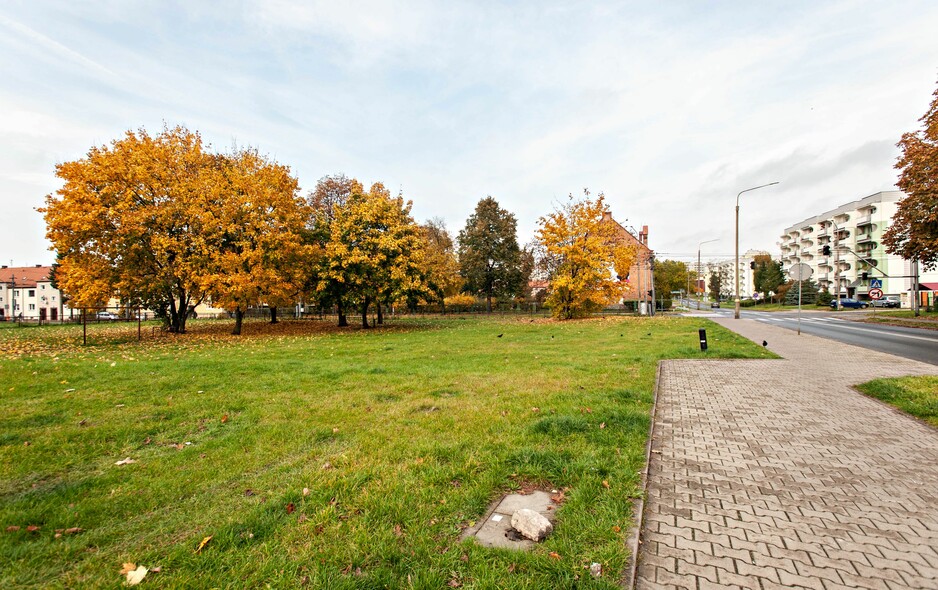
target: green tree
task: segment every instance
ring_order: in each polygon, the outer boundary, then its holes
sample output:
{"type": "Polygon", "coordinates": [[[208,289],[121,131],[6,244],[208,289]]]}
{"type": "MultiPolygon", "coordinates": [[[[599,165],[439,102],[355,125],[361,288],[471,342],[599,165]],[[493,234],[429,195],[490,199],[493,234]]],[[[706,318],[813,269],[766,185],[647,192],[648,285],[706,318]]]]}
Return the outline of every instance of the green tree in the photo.
{"type": "Polygon", "coordinates": [[[485,296],[489,313],[491,313],[493,297],[514,296],[521,292],[523,284],[521,252],[517,240],[517,222],[515,216],[499,206],[496,200],[489,196],[479,201],[474,212],[467,220],[465,227],[458,235],[460,272],[466,283],[465,288],[470,292],[485,296]]]}
{"type": "Polygon", "coordinates": [[[671,291],[683,291],[687,289],[689,268],[686,263],[680,261],[668,260],[663,260],[655,262],[654,275],[654,287],[656,292],[659,296],[670,298],[671,291]]]}
{"type": "Polygon", "coordinates": [[[769,292],[777,292],[779,286],[784,284],[785,280],[781,262],[773,260],[771,256],[767,255],[757,255],[754,259],[756,266],[753,277],[756,291],[762,293],[765,298],[769,298],[769,292]]]}
{"type": "Polygon", "coordinates": [[[918,260],[926,271],[938,267],[938,88],[929,109],[921,119],[923,127],[920,131],[904,134],[898,144],[902,152],[895,166],[901,172],[897,185],[907,196],[898,203],[898,209],[883,236],[883,242],[888,253],[895,254],[909,260],[918,260]]]}
{"type": "MultiPolygon", "coordinates": [[[[817,302],[819,293],[817,283],[811,279],[802,281],[801,290],[801,301],[803,305],[812,305],[817,302]]],[[[798,281],[789,281],[789,286],[785,296],[785,305],[798,305],[799,289],[798,281]]]]}

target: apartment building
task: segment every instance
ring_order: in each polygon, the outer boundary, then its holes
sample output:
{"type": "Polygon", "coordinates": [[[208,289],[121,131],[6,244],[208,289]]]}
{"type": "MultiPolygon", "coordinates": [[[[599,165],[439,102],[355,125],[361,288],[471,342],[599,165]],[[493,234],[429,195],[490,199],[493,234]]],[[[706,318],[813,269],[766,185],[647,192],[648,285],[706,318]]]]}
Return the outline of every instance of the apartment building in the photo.
{"type": "Polygon", "coordinates": [[[60,292],[52,286],[50,278],[51,267],[38,265],[31,267],[10,267],[3,265],[0,269],[0,322],[16,318],[30,320],[56,321],[62,318],[67,309],[64,305],[60,292]]]}
{"type": "MultiPolygon", "coordinates": [[[[881,280],[883,294],[900,296],[903,307],[909,307],[912,284],[911,262],[896,255],[887,254],[881,242],[882,236],[897,210],[897,204],[905,195],[900,191],[884,191],[851,202],[789,226],[781,235],[780,247],[783,266],[787,272],[795,262],[808,264],[814,271],[812,277],[822,289],[836,295],[839,290],[842,296],[867,300],[871,279],[881,280]]],[[[931,285],[938,287],[938,271],[920,274],[921,289],[929,290],[931,285]]]]}

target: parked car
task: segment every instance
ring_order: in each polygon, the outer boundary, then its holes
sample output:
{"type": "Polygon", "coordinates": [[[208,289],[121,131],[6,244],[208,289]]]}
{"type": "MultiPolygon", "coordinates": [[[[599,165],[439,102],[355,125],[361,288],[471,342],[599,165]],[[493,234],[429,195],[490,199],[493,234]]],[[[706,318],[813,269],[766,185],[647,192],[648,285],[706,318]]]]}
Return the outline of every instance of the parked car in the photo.
{"type": "Polygon", "coordinates": [[[893,308],[898,308],[901,306],[900,299],[898,295],[887,295],[877,300],[872,300],[870,304],[874,307],[893,308]]]}
{"type": "Polygon", "coordinates": [[[112,312],[106,311],[99,311],[96,315],[98,320],[111,321],[120,319],[118,315],[112,312]]]}
{"type": "MultiPolygon", "coordinates": [[[[869,305],[867,302],[858,300],[853,298],[844,298],[839,300],[840,304],[842,308],[855,309],[866,309],[869,305]]],[[[838,304],[838,299],[834,298],[830,303],[830,306],[834,309],[836,309],[838,304]]]]}
{"type": "Polygon", "coordinates": [[[720,308],[720,302],[718,301],[712,301],[710,307],[713,308],[720,308]]]}

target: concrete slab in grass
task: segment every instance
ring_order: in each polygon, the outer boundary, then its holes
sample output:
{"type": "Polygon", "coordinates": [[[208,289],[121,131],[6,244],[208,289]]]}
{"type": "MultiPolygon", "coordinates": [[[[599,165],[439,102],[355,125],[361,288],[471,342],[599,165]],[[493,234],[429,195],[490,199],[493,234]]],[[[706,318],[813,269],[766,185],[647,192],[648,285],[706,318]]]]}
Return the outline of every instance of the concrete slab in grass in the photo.
{"type": "Polygon", "coordinates": [[[535,543],[517,534],[511,527],[511,517],[514,512],[524,508],[533,510],[543,515],[554,523],[557,505],[551,500],[550,493],[538,490],[527,494],[509,494],[494,502],[490,507],[485,517],[474,526],[464,531],[462,538],[474,537],[476,541],[483,546],[524,550],[530,549],[535,543]]]}

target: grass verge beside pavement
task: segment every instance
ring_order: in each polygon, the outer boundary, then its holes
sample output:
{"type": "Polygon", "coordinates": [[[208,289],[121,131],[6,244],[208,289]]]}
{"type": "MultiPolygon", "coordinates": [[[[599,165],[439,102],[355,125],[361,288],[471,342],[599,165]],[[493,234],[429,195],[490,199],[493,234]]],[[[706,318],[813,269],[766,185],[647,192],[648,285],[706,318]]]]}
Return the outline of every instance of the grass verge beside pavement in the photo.
{"type": "Polygon", "coordinates": [[[863,393],[887,403],[938,428],[938,376],[915,376],[911,377],[877,379],[860,385],[856,387],[863,393]]]}
{"type": "Polygon", "coordinates": [[[0,331],[0,351],[9,337],[7,353],[0,360],[0,587],[120,587],[124,562],[160,568],[143,582],[150,587],[491,588],[615,587],[627,556],[624,539],[630,525],[632,498],[638,496],[657,360],[665,358],[767,358],[771,352],[701,318],[603,318],[561,323],[546,320],[485,318],[397,321],[377,330],[337,329],[312,323],[246,324],[246,338],[229,337],[230,323],[194,325],[192,334],[137,342],[114,331],[104,343],[82,348],[68,327],[0,331]],[[487,549],[457,539],[503,492],[537,486],[565,491],[555,533],[529,554],[487,549]],[[699,352],[697,328],[709,329],[710,351],[699,352]],[[604,577],[592,580],[587,569],[592,561],[603,564],[604,577]]]}

